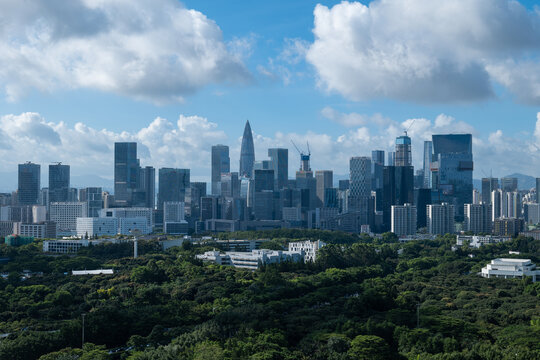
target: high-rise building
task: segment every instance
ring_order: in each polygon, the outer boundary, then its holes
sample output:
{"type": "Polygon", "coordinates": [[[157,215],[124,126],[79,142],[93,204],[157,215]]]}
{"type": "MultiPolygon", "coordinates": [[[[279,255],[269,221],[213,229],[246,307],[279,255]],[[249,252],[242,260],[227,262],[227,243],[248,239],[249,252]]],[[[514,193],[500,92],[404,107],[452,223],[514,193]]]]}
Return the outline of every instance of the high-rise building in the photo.
{"type": "Polygon", "coordinates": [[[395,155],[394,166],[412,166],[411,140],[412,139],[405,134],[396,138],[395,145],[395,155]]]}
{"type": "Polygon", "coordinates": [[[371,196],[371,159],[368,157],[352,157],[349,162],[350,166],[350,197],[358,197],[371,196]]]}
{"type": "Polygon", "coordinates": [[[395,233],[397,236],[416,235],[417,226],[417,210],[416,206],[409,204],[405,204],[403,205],[392,205],[391,210],[391,232],[395,233]]]}
{"type": "Polygon", "coordinates": [[[232,197],[236,198],[240,197],[240,180],[237,172],[231,172],[233,173],[222,174],[221,179],[221,197],[232,197]]]}
{"type": "Polygon", "coordinates": [[[383,219],[383,227],[385,230],[389,230],[391,225],[391,205],[403,205],[406,203],[414,203],[414,181],[413,166],[385,166],[383,172],[383,199],[382,203],[383,219]]]}
{"type": "Polygon", "coordinates": [[[414,189],[414,199],[415,199],[414,203],[417,209],[417,229],[423,228],[427,226],[426,221],[426,213],[427,205],[431,204],[432,200],[431,196],[432,194],[431,189],[426,188],[414,189]]]}
{"type": "Polygon", "coordinates": [[[327,189],[333,188],[333,171],[329,170],[320,170],[315,172],[316,186],[316,191],[318,202],[319,207],[324,206],[326,207],[327,205],[325,202],[325,194],[327,189]]]}
{"type": "Polygon", "coordinates": [[[19,205],[29,205],[38,204],[39,197],[40,191],[40,165],[29,162],[18,165],[18,184],[17,197],[19,205]]]}
{"type": "Polygon", "coordinates": [[[522,218],[521,209],[521,198],[519,192],[515,191],[510,192],[503,193],[505,194],[506,201],[504,202],[503,217],[512,218],[522,218]]]}
{"type": "Polygon", "coordinates": [[[502,216],[503,212],[503,198],[505,197],[505,193],[500,189],[492,190],[490,203],[492,206],[492,213],[491,220],[494,221],[502,216]]]}
{"type": "Polygon", "coordinates": [[[389,151],[387,154],[387,166],[395,166],[395,152],[389,151]]]}
{"type": "Polygon", "coordinates": [[[435,184],[432,186],[442,192],[443,200],[454,205],[456,219],[460,221],[463,219],[464,203],[472,203],[473,181],[473,167],[472,134],[448,134],[446,135],[432,135],[434,156],[431,168],[434,173],[435,184]]]}
{"type": "Polygon", "coordinates": [[[139,160],[137,157],[137,142],[115,142],[114,165],[114,195],[115,203],[120,206],[131,206],[133,197],[133,192],[137,191],[139,180],[139,171],[140,167],[139,160]]]}
{"type": "Polygon", "coordinates": [[[383,185],[383,169],[385,164],[384,157],[384,150],[372,150],[371,165],[372,189],[376,190],[377,189],[382,189],[383,185]]]}
{"type": "Polygon", "coordinates": [[[49,193],[49,202],[64,202],[68,201],[68,195],[70,187],[70,165],[63,165],[60,163],[55,164],[49,164],[49,185],[48,189],[49,193]]]}
{"type": "Polygon", "coordinates": [[[501,189],[506,192],[511,192],[518,191],[518,178],[508,177],[506,178],[501,178],[501,189]]]}
{"type": "Polygon", "coordinates": [[[492,210],[490,204],[465,204],[464,213],[464,230],[472,232],[475,234],[487,233],[491,233],[492,229],[492,222],[491,218],[492,210]]]}
{"type": "Polygon", "coordinates": [[[499,185],[498,178],[482,178],[482,203],[485,204],[491,204],[491,197],[492,191],[499,189],[499,185]]]}
{"type": "Polygon", "coordinates": [[[158,210],[162,210],[164,201],[177,202],[184,202],[186,191],[190,184],[190,169],[161,168],[159,171],[159,177],[158,184],[159,188],[158,195],[158,210]]]}
{"type": "MultiPolygon", "coordinates": [[[[240,158],[239,175],[245,177],[251,177],[255,160],[254,144],[253,141],[252,132],[249,121],[246,121],[242,141],[240,158]]],[[[223,171],[224,172],[228,172],[231,170],[223,171]]]]}
{"type": "Polygon", "coordinates": [[[225,145],[216,145],[212,146],[211,157],[211,185],[212,195],[220,195],[221,187],[220,183],[222,174],[230,172],[230,166],[229,147],[225,145]]]}
{"type": "Polygon", "coordinates": [[[103,208],[103,204],[102,187],[87,187],[89,188],[82,189],[79,193],[79,201],[87,203],[87,217],[99,217],[99,211],[103,208]]]}
{"type": "Polygon", "coordinates": [[[57,235],[75,235],[77,226],[77,218],[84,217],[88,217],[87,212],[87,204],[84,202],[55,202],[50,204],[50,220],[57,224],[57,235]]]}
{"type": "Polygon", "coordinates": [[[433,153],[433,145],[432,141],[424,141],[423,167],[424,173],[423,172],[424,177],[423,186],[425,188],[431,188],[432,186],[432,178],[431,165],[433,153]]]}
{"type": "Polygon", "coordinates": [[[155,191],[156,191],[155,180],[155,168],[151,166],[147,166],[140,169],[140,188],[144,195],[144,201],[142,205],[145,207],[154,209],[155,207],[156,199],[155,201],[156,196],[155,191]]]}
{"type": "Polygon", "coordinates": [[[536,199],[537,203],[540,203],[540,178],[536,178],[536,197],[537,197],[536,199]]]}
{"type": "Polygon", "coordinates": [[[205,196],[206,196],[207,192],[207,186],[206,182],[191,182],[189,187],[186,192],[186,196],[185,201],[186,205],[186,214],[194,219],[199,219],[200,215],[200,199],[205,196]]]}
{"type": "Polygon", "coordinates": [[[427,205],[427,225],[429,234],[438,235],[444,235],[448,233],[455,233],[454,218],[454,206],[450,204],[446,203],[436,204],[427,205]]]}
{"type": "Polygon", "coordinates": [[[284,148],[269,148],[268,151],[268,155],[271,160],[270,168],[274,170],[276,190],[280,190],[288,186],[288,149],[284,148]]]}

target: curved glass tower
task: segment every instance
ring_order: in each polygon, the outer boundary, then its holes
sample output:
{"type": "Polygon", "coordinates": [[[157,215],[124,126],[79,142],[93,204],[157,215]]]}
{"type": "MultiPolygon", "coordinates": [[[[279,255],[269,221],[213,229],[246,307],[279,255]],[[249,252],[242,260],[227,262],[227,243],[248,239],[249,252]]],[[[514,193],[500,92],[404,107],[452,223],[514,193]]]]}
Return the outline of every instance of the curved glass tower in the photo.
{"type": "Polygon", "coordinates": [[[254,145],[253,141],[252,132],[249,121],[246,121],[246,123],[243,135],[241,149],[239,170],[240,176],[251,177],[255,160],[254,145]]]}

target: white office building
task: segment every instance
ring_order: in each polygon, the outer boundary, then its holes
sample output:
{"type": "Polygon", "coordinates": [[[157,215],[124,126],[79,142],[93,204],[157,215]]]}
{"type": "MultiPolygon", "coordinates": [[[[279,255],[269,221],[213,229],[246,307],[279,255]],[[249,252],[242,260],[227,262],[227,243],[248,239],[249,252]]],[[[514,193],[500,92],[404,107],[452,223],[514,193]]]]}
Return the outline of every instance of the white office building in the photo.
{"type": "Polygon", "coordinates": [[[17,235],[31,237],[38,239],[52,238],[56,238],[56,223],[48,221],[50,222],[31,223],[15,222],[13,224],[13,229],[12,233],[17,235]]]}
{"type": "Polygon", "coordinates": [[[405,204],[403,205],[393,205],[391,208],[391,232],[395,233],[398,236],[415,235],[417,228],[417,210],[416,206],[409,204],[405,204]]]}
{"type": "Polygon", "coordinates": [[[222,253],[218,251],[209,251],[199,255],[196,255],[197,258],[206,262],[213,262],[220,265],[225,265],[248,269],[252,270],[256,270],[260,265],[276,263],[284,261],[291,261],[296,262],[300,261],[304,258],[300,252],[279,251],[271,250],[254,250],[251,252],[228,252],[222,253]]]}
{"type": "Polygon", "coordinates": [[[64,254],[73,253],[77,253],[81,247],[87,247],[91,244],[96,245],[107,242],[112,243],[119,243],[122,241],[117,239],[105,239],[93,240],[81,239],[83,240],[75,239],[68,240],[47,240],[43,241],[43,252],[57,253],[64,254]]]}
{"type": "Polygon", "coordinates": [[[167,202],[169,201],[163,203],[163,222],[180,222],[185,220],[185,206],[184,202],[167,202]]]}
{"type": "Polygon", "coordinates": [[[45,222],[47,219],[47,209],[45,206],[39,205],[33,205],[32,208],[32,218],[34,223],[38,223],[45,222]]]}
{"type": "Polygon", "coordinates": [[[504,236],[494,236],[490,235],[480,236],[476,235],[472,236],[462,235],[458,235],[456,241],[456,246],[463,246],[468,243],[469,247],[479,248],[484,245],[497,243],[502,242],[510,241],[512,237],[504,236]]]}
{"type": "Polygon", "coordinates": [[[118,218],[106,218],[86,217],[77,218],[77,226],[76,228],[77,236],[81,237],[81,238],[86,236],[90,237],[99,236],[115,236],[118,232],[118,218]]]}
{"type": "Polygon", "coordinates": [[[87,204],[84,202],[54,202],[50,204],[50,220],[57,224],[57,235],[75,235],[77,226],[77,218],[83,217],[87,217],[87,204]]]}
{"type": "Polygon", "coordinates": [[[454,206],[447,203],[440,204],[435,204],[427,205],[427,225],[429,234],[442,235],[455,232],[454,219],[454,206]]]}
{"type": "Polygon", "coordinates": [[[304,262],[315,262],[319,249],[327,244],[319,240],[316,241],[292,242],[288,244],[288,252],[298,252],[304,255],[304,262]]]}
{"type": "Polygon", "coordinates": [[[481,275],[486,278],[497,277],[508,279],[509,278],[517,278],[521,279],[525,277],[531,277],[533,282],[536,282],[538,277],[540,276],[540,270],[537,269],[535,264],[529,259],[521,259],[499,258],[491,261],[492,262],[482,269],[481,275]]]}
{"type": "Polygon", "coordinates": [[[131,235],[133,231],[138,230],[142,234],[149,234],[152,232],[152,228],[148,226],[147,218],[143,217],[137,217],[133,218],[118,218],[118,233],[124,235],[131,235]]]}
{"type": "MultiPolygon", "coordinates": [[[[109,208],[100,210],[99,217],[106,218],[104,217],[113,218],[119,218],[117,219],[126,218],[145,218],[147,223],[147,227],[151,229],[150,232],[152,231],[153,227],[153,210],[150,208],[134,207],[132,208],[109,208]]],[[[120,219],[119,222],[120,225],[120,219]]]]}

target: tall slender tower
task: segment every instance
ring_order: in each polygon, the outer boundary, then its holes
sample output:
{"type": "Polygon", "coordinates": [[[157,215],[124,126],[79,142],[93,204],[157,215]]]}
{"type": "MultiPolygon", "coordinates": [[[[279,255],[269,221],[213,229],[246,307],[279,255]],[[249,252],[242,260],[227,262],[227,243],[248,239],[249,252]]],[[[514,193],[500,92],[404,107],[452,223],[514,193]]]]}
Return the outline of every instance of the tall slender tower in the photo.
{"type": "Polygon", "coordinates": [[[242,176],[251,177],[255,160],[254,144],[253,141],[252,132],[249,121],[246,121],[246,124],[244,130],[241,147],[240,161],[239,170],[239,175],[242,176]]]}

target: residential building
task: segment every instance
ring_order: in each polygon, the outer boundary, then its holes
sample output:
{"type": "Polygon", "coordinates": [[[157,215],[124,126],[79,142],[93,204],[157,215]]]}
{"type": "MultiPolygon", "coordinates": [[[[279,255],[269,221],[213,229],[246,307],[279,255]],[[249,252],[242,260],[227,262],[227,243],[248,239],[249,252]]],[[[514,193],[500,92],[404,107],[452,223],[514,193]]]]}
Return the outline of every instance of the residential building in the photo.
{"type": "Polygon", "coordinates": [[[409,204],[405,204],[403,205],[392,205],[391,210],[391,232],[395,233],[398,236],[415,235],[417,230],[417,210],[416,206],[409,204]]]}
{"type": "Polygon", "coordinates": [[[523,227],[523,219],[513,218],[499,218],[494,220],[493,225],[493,234],[500,236],[513,236],[511,237],[517,236],[523,227]]]}
{"type": "Polygon", "coordinates": [[[463,223],[465,231],[473,232],[475,234],[487,233],[491,233],[492,229],[492,222],[491,218],[492,210],[490,204],[465,204],[464,215],[464,223],[463,223]]]}
{"type": "Polygon", "coordinates": [[[320,240],[312,241],[308,241],[296,242],[290,242],[288,245],[288,251],[291,253],[298,252],[302,253],[304,258],[304,262],[315,262],[319,250],[327,244],[320,240]]]}
{"type": "Polygon", "coordinates": [[[427,226],[429,234],[438,235],[444,235],[448,233],[452,234],[455,232],[454,219],[454,206],[450,204],[446,203],[440,204],[433,204],[427,205],[427,226]]]}

